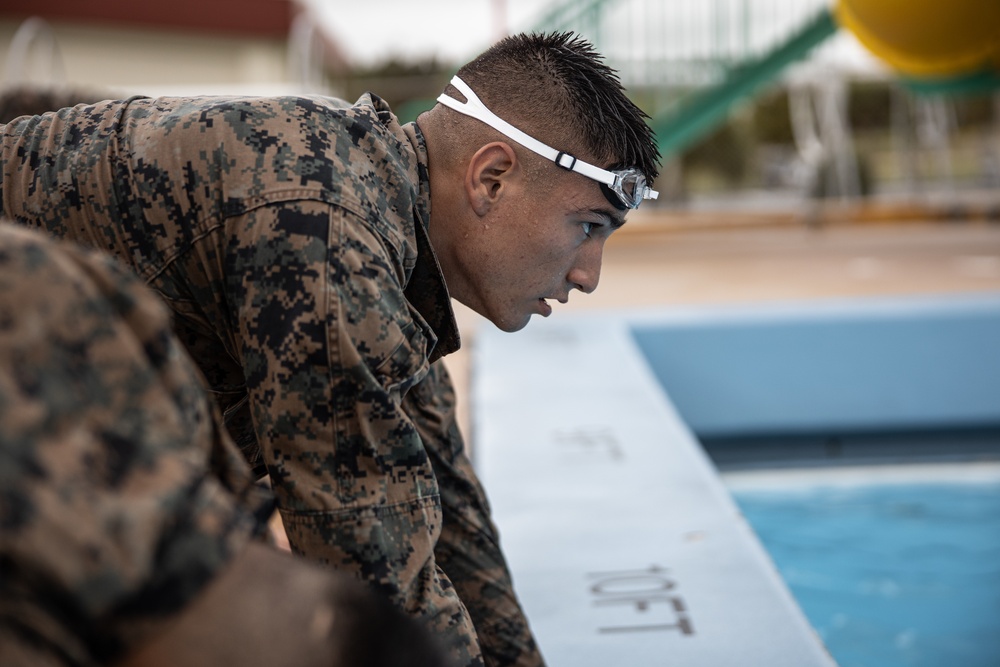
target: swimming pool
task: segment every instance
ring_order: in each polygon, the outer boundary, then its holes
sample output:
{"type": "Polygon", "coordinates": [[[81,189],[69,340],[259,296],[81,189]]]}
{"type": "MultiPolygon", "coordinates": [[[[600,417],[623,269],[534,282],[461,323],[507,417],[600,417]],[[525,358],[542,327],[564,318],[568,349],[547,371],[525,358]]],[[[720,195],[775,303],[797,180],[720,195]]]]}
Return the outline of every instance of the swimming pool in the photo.
{"type": "Polygon", "coordinates": [[[956,465],[899,466],[737,473],[724,475],[736,502],[760,538],[798,602],[840,667],[996,667],[1000,662],[1000,463],[972,463],[956,465]]]}
{"type": "Polygon", "coordinates": [[[723,475],[733,496],[809,620],[840,667],[1000,667],[1000,462],[1000,304],[995,298],[925,299],[825,304],[802,308],[730,310],[682,321],[636,326],[635,337],[656,376],[723,475]]]}

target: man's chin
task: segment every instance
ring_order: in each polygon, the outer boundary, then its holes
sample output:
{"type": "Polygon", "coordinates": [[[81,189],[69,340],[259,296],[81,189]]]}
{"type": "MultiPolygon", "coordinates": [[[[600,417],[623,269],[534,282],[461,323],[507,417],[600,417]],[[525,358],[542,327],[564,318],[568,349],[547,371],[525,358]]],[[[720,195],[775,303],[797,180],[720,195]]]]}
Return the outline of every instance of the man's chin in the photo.
{"type": "Polygon", "coordinates": [[[479,315],[492,323],[500,330],[509,333],[517,332],[526,327],[530,320],[532,315],[541,313],[532,312],[530,308],[525,308],[524,310],[491,308],[481,303],[472,304],[461,302],[479,315]]]}
{"type": "Polygon", "coordinates": [[[514,317],[500,318],[491,319],[495,326],[504,332],[511,333],[519,331],[526,327],[529,322],[531,317],[531,313],[522,315],[518,318],[514,317]]]}

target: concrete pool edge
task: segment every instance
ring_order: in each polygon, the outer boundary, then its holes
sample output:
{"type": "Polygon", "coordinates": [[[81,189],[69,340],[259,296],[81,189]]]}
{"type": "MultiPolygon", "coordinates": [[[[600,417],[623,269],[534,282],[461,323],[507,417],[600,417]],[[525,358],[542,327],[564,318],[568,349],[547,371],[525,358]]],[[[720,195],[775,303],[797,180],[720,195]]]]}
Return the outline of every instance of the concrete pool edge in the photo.
{"type": "Polygon", "coordinates": [[[693,666],[741,663],[801,667],[834,665],[788,591],[752,530],[746,525],[704,453],[650,373],[624,321],[598,317],[536,323],[516,338],[493,332],[481,334],[474,354],[478,467],[488,490],[516,584],[535,632],[551,664],[660,664],[665,657],[693,666]]]}

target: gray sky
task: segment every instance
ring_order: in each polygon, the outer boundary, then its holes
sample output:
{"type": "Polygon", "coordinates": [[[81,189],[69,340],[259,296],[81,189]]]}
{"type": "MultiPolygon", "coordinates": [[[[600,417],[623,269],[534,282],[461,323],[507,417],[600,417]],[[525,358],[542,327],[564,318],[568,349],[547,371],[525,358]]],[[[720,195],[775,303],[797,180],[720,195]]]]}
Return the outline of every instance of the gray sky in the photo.
{"type": "Polygon", "coordinates": [[[324,23],[327,30],[345,49],[352,60],[360,64],[386,60],[391,55],[416,58],[436,55],[444,61],[465,61],[482,51],[504,30],[515,32],[532,28],[538,16],[554,4],[553,0],[304,0],[324,23]]]}

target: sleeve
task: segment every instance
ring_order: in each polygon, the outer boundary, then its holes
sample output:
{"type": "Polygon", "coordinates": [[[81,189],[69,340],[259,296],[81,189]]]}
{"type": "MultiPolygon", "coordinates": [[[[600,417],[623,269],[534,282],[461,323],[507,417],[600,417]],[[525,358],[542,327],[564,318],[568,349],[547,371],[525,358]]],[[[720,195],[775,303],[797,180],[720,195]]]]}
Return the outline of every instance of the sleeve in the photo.
{"type": "Polygon", "coordinates": [[[435,549],[436,560],[452,582],[467,608],[476,628],[485,664],[491,667],[537,667],[545,664],[515,594],[510,574],[499,544],[499,536],[490,516],[488,501],[466,454],[456,418],[454,389],[443,362],[437,361],[424,380],[407,394],[403,403],[425,445],[438,481],[443,509],[443,528],[435,549]]]}
{"type": "Polygon", "coordinates": [[[264,206],[229,221],[233,247],[226,248],[229,299],[235,311],[237,348],[246,378],[252,416],[291,547],[309,559],[365,580],[409,613],[424,618],[460,666],[483,664],[471,619],[450,581],[436,563],[434,549],[442,528],[441,500],[433,468],[418,432],[401,405],[402,396],[428,373],[428,340],[421,317],[409,309],[400,284],[401,277],[382,241],[356,214],[320,201],[300,201],[264,206]]]}

